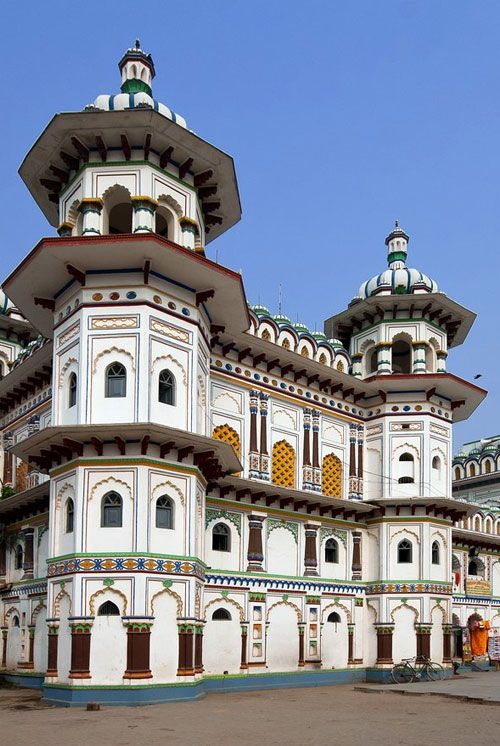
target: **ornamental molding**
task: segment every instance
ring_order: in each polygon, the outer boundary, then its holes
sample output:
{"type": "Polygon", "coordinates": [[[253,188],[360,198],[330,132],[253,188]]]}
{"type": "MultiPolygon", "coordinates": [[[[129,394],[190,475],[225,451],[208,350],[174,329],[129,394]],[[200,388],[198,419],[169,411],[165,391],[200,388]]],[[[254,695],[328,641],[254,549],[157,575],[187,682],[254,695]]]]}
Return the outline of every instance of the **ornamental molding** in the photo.
{"type": "Polygon", "coordinates": [[[326,622],[325,621],[325,616],[328,609],[339,608],[343,610],[346,615],[348,624],[352,623],[352,616],[350,611],[348,607],[336,600],[335,602],[327,605],[322,611],[322,623],[326,622]]]}
{"type": "Polygon", "coordinates": [[[378,617],[378,609],[369,601],[366,602],[367,609],[368,609],[374,612],[375,616],[375,622],[373,623],[377,623],[378,617]]]}
{"type": "Polygon", "coordinates": [[[414,622],[417,623],[419,618],[419,612],[416,608],[409,604],[405,601],[397,605],[390,613],[390,617],[393,623],[395,623],[394,615],[397,610],[401,609],[406,608],[412,611],[415,617],[414,622]]]}
{"type": "Polygon", "coordinates": [[[183,617],[183,601],[180,595],[174,591],[169,587],[164,587],[163,589],[155,593],[152,597],[150,602],[151,616],[154,616],[154,603],[157,598],[163,595],[169,596],[173,598],[176,604],[177,610],[177,617],[183,617]]]}
{"type": "Polygon", "coordinates": [[[62,390],[64,383],[65,375],[68,369],[74,364],[78,365],[78,360],[74,357],[70,357],[65,363],[62,368],[59,375],[58,384],[58,388],[62,390]]]}
{"type": "Polygon", "coordinates": [[[419,431],[423,430],[423,422],[398,423],[390,422],[390,430],[393,431],[419,431]]]}
{"type": "Polygon", "coordinates": [[[232,513],[223,509],[222,510],[207,508],[205,515],[205,528],[207,528],[212,521],[216,520],[220,520],[222,518],[232,523],[235,527],[239,535],[241,536],[241,514],[236,513],[232,513]]]}
{"type": "Polygon", "coordinates": [[[37,606],[36,606],[32,612],[31,617],[31,626],[35,625],[38,616],[44,609],[46,612],[46,606],[44,601],[40,601],[37,606]]]}
{"type": "Polygon", "coordinates": [[[121,591],[114,588],[106,587],[96,592],[91,596],[89,600],[89,604],[90,616],[95,616],[95,607],[96,601],[98,597],[104,594],[109,594],[118,596],[121,600],[122,612],[122,616],[126,616],[128,600],[126,595],[121,591]]]}
{"type": "Polygon", "coordinates": [[[417,544],[421,544],[421,539],[417,533],[405,527],[404,527],[392,534],[389,543],[392,544],[392,543],[395,538],[396,537],[401,534],[410,535],[414,537],[417,542],[417,544]]]}
{"type": "Polygon", "coordinates": [[[157,200],[160,206],[165,205],[171,208],[176,214],[179,219],[183,216],[183,210],[181,206],[171,195],[167,194],[159,194],[157,200]]]}
{"type": "Polygon", "coordinates": [[[163,490],[163,488],[167,487],[176,493],[183,507],[185,504],[185,497],[181,489],[169,480],[165,480],[154,487],[151,494],[150,501],[154,500],[156,495],[158,491],[163,490]]]}
{"type": "Polygon", "coordinates": [[[67,592],[63,586],[55,598],[53,604],[53,609],[52,618],[60,618],[60,608],[62,599],[66,597],[69,601],[69,605],[68,616],[72,615],[71,614],[72,606],[72,600],[70,596],[67,592]]]}
{"type": "Polygon", "coordinates": [[[164,360],[168,360],[180,369],[181,374],[184,386],[188,385],[187,384],[187,378],[185,369],[179,361],[170,354],[162,354],[155,357],[151,365],[151,373],[153,373],[155,367],[157,362],[164,360]]]}
{"type": "Polygon", "coordinates": [[[117,353],[122,354],[130,358],[132,371],[135,372],[135,365],[134,356],[127,350],[120,348],[116,346],[113,346],[98,353],[94,359],[92,370],[92,374],[96,373],[99,360],[104,356],[110,355],[113,353],[117,353]]]}
{"type": "Polygon", "coordinates": [[[449,433],[449,429],[443,426],[434,423],[430,423],[430,432],[436,434],[440,435],[444,437],[449,437],[450,431],[449,433]]]}
{"type": "Polygon", "coordinates": [[[73,484],[69,482],[65,482],[62,486],[57,493],[55,501],[55,507],[57,511],[60,507],[65,493],[70,492],[70,496],[73,500],[75,496],[75,488],[73,484]]]}
{"type": "Polygon", "coordinates": [[[333,537],[339,539],[343,543],[345,548],[347,549],[347,531],[345,531],[328,527],[321,527],[320,532],[320,545],[322,545],[324,540],[328,539],[333,537]]]}
{"type": "Polygon", "coordinates": [[[439,538],[443,544],[446,549],[448,545],[448,543],[447,539],[444,533],[438,530],[436,530],[432,533],[431,538],[431,542],[434,537],[435,537],[439,538]]]}
{"type": "Polygon", "coordinates": [[[432,607],[430,610],[430,616],[432,621],[432,614],[435,609],[437,609],[440,611],[442,618],[441,623],[446,625],[447,621],[447,614],[446,609],[442,607],[440,602],[436,602],[432,607]]]}
{"type": "Polygon", "coordinates": [[[203,617],[205,622],[207,621],[207,611],[209,607],[215,604],[225,602],[234,606],[238,609],[240,623],[241,622],[245,621],[245,611],[243,606],[230,597],[222,595],[213,599],[205,606],[204,613],[203,617]]]}
{"type": "Polygon", "coordinates": [[[294,522],[284,520],[274,519],[267,519],[267,538],[270,534],[274,529],[281,528],[290,531],[296,543],[298,544],[298,524],[294,522]]]}
{"type": "Polygon", "coordinates": [[[75,337],[79,333],[80,329],[80,321],[78,321],[67,329],[67,330],[60,334],[57,339],[57,346],[58,348],[62,346],[75,337]]]}
{"type": "Polygon", "coordinates": [[[189,332],[155,318],[150,318],[150,329],[162,335],[188,344],[191,336],[189,332]]]}
{"type": "Polygon", "coordinates": [[[303,622],[303,616],[300,608],[286,599],[278,601],[271,605],[268,610],[266,616],[266,622],[269,622],[270,613],[275,607],[280,606],[287,606],[292,608],[295,612],[297,616],[297,619],[299,623],[303,622]]]}
{"type": "Polygon", "coordinates": [[[17,607],[13,606],[12,606],[5,612],[4,617],[6,627],[12,615],[17,614],[19,615],[19,618],[21,618],[21,614],[17,607]]]}
{"type": "Polygon", "coordinates": [[[139,320],[137,316],[125,317],[127,316],[117,316],[115,317],[93,317],[91,320],[91,329],[106,329],[104,330],[113,329],[124,329],[139,328],[139,320]]]}
{"type": "MultiPolygon", "coordinates": [[[[88,500],[90,502],[93,498],[98,488],[103,485],[107,485],[111,486],[113,484],[121,486],[126,490],[130,499],[133,500],[132,490],[128,484],[124,481],[112,476],[106,478],[99,481],[92,487],[88,500]]],[[[119,491],[119,488],[116,489],[119,491]]]]}
{"type": "Polygon", "coordinates": [[[170,574],[196,577],[204,581],[205,567],[199,562],[189,559],[147,556],[129,556],[125,554],[120,556],[105,556],[97,557],[93,556],[71,557],[65,559],[48,561],[47,574],[49,578],[78,574],[99,573],[105,572],[114,573],[146,572],[152,574],[170,574]]]}

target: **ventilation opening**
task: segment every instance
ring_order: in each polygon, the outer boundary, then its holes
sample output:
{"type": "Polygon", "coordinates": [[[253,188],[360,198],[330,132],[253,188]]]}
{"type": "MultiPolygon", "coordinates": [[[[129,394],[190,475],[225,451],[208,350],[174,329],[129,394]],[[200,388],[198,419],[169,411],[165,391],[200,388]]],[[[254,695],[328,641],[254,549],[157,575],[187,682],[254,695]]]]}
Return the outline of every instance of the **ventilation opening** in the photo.
{"type": "Polygon", "coordinates": [[[411,350],[410,346],[406,341],[398,340],[392,345],[392,372],[398,374],[411,374],[411,350]]]}
{"type": "Polygon", "coordinates": [[[132,207],[131,203],[122,203],[115,206],[110,210],[109,217],[109,234],[125,234],[132,233],[132,207]]]}
{"type": "Polygon", "coordinates": [[[119,616],[120,612],[116,604],[110,601],[106,601],[99,607],[98,612],[98,616],[119,616]]]}

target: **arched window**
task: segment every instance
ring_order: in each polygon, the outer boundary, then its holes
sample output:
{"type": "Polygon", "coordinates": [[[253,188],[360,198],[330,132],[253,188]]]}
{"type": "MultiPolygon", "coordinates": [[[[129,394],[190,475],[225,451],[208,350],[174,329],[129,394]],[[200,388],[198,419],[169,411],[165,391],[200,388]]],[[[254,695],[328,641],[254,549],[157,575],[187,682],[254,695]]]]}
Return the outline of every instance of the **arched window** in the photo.
{"type": "Polygon", "coordinates": [[[12,627],[20,628],[20,621],[18,616],[16,614],[13,618],[12,623],[12,627]]]}
{"type": "Polygon", "coordinates": [[[21,544],[17,544],[15,551],[14,562],[14,568],[17,570],[22,569],[23,565],[23,548],[21,544]]]}
{"type": "Polygon", "coordinates": [[[455,469],[455,480],[459,480],[460,478],[460,469],[461,468],[457,467],[455,469]]]}
{"type": "Polygon", "coordinates": [[[434,469],[438,471],[440,471],[441,465],[441,461],[439,457],[440,456],[434,456],[432,460],[432,469],[434,469]]]}
{"type": "Polygon", "coordinates": [[[474,519],[474,525],[473,530],[476,531],[481,532],[481,517],[478,515],[476,515],[474,519]]]}
{"type": "Polygon", "coordinates": [[[68,386],[68,408],[72,408],[76,405],[77,395],[77,378],[76,373],[72,372],[69,377],[68,386]]]}
{"type": "Polygon", "coordinates": [[[122,506],[123,502],[121,497],[118,493],[111,491],[106,494],[102,499],[101,522],[101,527],[122,527],[122,506]]]}
{"type": "Polygon", "coordinates": [[[112,207],[109,213],[109,234],[121,234],[132,233],[132,206],[131,202],[122,202],[112,207]]]}
{"type": "Polygon", "coordinates": [[[325,563],[339,563],[339,553],[338,544],[336,540],[331,538],[325,542],[324,553],[325,563]]]}
{"type": "Polygon", "coordinates": [[[270,341],[271,339],[271,334],[269,330],[268,329],[264,329],[262,333],[261,338],[266,341],[270,341]]]}
{"type": "Polygon", "coordinates": [[[483,562],[479,558],[475,557],[469,560],[468,565],[468,574],[478,577],[484,578],[485,571],[485,567],[483,562]]]}
{"type": "Polygon", "coordinates": [[[341,620],[340,615],[336,612],[331,612],[327,618],[327,622],[337,624],[341,622],[341,620]]]}
{"type": "Polygon", "coordinates": [[[173,501],[166,495],[159,497],[156,503],[156,527],[166,529],[174,529],[174,506],[173,501]]]}
{"type": "Polygon", "coordinates": [[[225,524],[221,523],[217,523],[214,527],[212,533],[212,550],[216,551],[229,552],[230,550],[230,530],[225,524]]]}
{"type": "Polygon", "coordinates": [[[159,402],[169,405],[175,405],[175,395],[176,391],[175,378],[171,371],[166,368],[159,373],[159,381],[158,396],[159,402]]]}
{"type": "Polygon", "coordinates": [[[231,621],[231,615],[227,610],[223,608],[219,608],[214,611],[212,615],[212,620],[223,621],[231,621]]]}
{"type": "Polygon", "coordinates": [[[413,484],[414,482],[414,478],[410,476],[403,476],[398,479],[398,483],[401,484],[413,484]]]}
{"type": "Polygon", "coordinates": [[[399,339],[392,344],[392,372],[396,374],[411,374],[412,354],[410,344],[406,341],[399,339]]]}
{"type": "Polygon", "coordinates": [[[126,397],[126,368],[120,363],[116,362],[109,365],[106,370],[105,377],[106,382],[105,395],[108,398],[126,397]]]}
{"type": "Polygon", "coordinates": [[[98,616],[120,616],[120,611],[116,604],[108,600],[100,606],[97,612],[98,616]]]}
{"type": "Polygon", "coordinates": [[[474,463],[471,463],[469,466],[468,470],[469,474],[468,473],[469,477],[475,477],[476,475],[476,468],[474,463]]]}
{"type": "Polygon", "coordinates": [[[68,498],[66,502],[65,519],[65,523],[66,533],[72,533],[74,529],[74,503],[72,498],[68,498]]]}
{"type": "Polygon", "coordinates": [[[490,472],[491,474],[491,463],[488,459],[485,463],[485,473],[489,474],[490,472]]]}
{"type": "Polygon", "coordinates": [[[432,546],[431,552],[432,558],[431,560],[433,565],[439,565],[440,563],[440,547],[438,541],[433,541],[432,546]]]}
{"type": "Polygon", "coordinates": [[[404,453],[400,455],[399,460],[401,462],[414,462],[414,458],[412,454],[407,452],[404,452],[404,453]]]}
{"type": "Polygon", "coordinates": [[[398,563],[412,563],[412,544],[409,540],[405,539],[399,542],[397,550],[398,556],[398,563]]]}
{"type": "Polygon", "coordinates": [[[403,452],[399,457],[399,463],[403,466],[400,466],[400,472],[401,476],[397,479],[399,484],[407,484],[414,483],[414,458],[412,454],[408,452],[403,452]]]}
{"type": "Polygon", "coordinates": [[[289,339],[285,337],[282,342],[281,345],[284,349],[290,349],[290,343],[289,339]]]}
{"type": "Polygon", "coordinates": [[[159,205],[156,211],[155,216],[155,233],[164,237],[167,238],[173,239],[172,231],[171,226],[172,220],[172,216],[168,209],[161,205],[159,205]]]}
{"type": "Polygon", "coordinates": [[[319,362],[322,364],[327,364],[327,358],[325,354],[326,353],[321,353],[319,357],[319,362]]]}
{"type": "Polygon", "coordinates": [[[378,370],[378,354],[376,349],[372,347],[372,349],[368,351],[368,373],[376,373],[378,370]]]}

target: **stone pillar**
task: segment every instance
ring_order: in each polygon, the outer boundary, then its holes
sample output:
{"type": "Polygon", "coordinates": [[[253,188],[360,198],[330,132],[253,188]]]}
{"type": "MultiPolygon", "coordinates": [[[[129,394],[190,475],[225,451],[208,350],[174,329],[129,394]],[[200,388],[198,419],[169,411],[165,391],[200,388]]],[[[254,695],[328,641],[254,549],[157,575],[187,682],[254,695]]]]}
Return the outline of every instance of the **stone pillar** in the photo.
{"type": "Polygon", "coordinates": [[[310,441],[311,419],[311,408],[305,408],[303,412],[303,453],[302,476],[302,483],[303,489],[313,489],[313,471],[311,467],[310,441]]]}
{"type": "Polygon", "coordinates": [[[193,676],[195,672],[194,657],[194,640],[196,632],[196,624],[187,621],[178,623],[179,649],[178,665],[177,676],[193,676]]]}
{"type": "Polygon", "coordinates": [[[122,620],[127,628],[127,664],[126,669],[123,675],[125,679],[148,679],[153,677],[150,668],[150,639],[152,622],[150,616],[146,619],[135,619],[130,617],[126,617],[122,620]]]}
{"type": "Polygon", "coordinates": [[[350,444],[349,453],[349,498],[351,499],[357,497],[357,486],[356,463],[356,452],[357,430],[357,426],[354,424],[350,424],[350,433],[349,440],[350,444]]]}
{"type": "Polygon", "coordinates": [[[305,542],[304,571],[304,576],[318,576],[317,542],[317,534],[320,527],[320,523],[310,522],[305,525],[305,542]]]}
{"type": "Polygon", "coordinates": [[[305,635],[305,624],[299,622],[298,626],[299,640],[299,652],[298,667],[304,667],[305,663],[304,647],[305,635]]]}
{"type": "Polygon", "coordinates": [[[358,494],[361,499],[363,492],[363,451],[364,429],[363,425],[357,425],[357,442],[358,450],[357,457],[358,455],[357,462],[358,490],[358,494]]]}
{"type": "Polygon", "coordinates": [[[72,236],[73,232],[73,224],[69,222],[65,221],[64,220],[57,228],[57,232],[60,237],[67,237],[72,236]]]}
{"type": "Polygon", "coordinates": [[[78,208],[82,215],[82,230],[81,235],[86,235],[88,236],[101,234],[101,215],[103,207],[103,201],[99,198],[84,198],[78,208]]]}
{"type": "Polygon", "coordinates": [[[437,368],[436,373],[442,373],[446,372],[446,364],[447,354],[444,350],[440,350],[436,352],[437,360],[437,368]]]}
{"type": "Polygon", "coordinates": [[[260,394],[260,413],[261,417],[260,432],[260,473],[261,478],[268,481],[270,479],[269,472],[269,458],[267,444],[267,424],[268,402],[268,395],[262,392],[260,394]]]}
{"type": "Polygon", "coordinates": [[[34,576],[34,528],[28,528],[23,531],[25,545],[23,563],[23,579],[32,579],[34,576]]]}
{"type": "Polygon", "coordinates": [[[6,540],[0,540],[0,585],[4,580],[5,582],[6,572],[7,547],[6,540]]]}
{"type": "Polygon", "coordinates": [[[263,547],[262,538],[263,522],[266,516],[265,514],[256,513],[248,514],[249,528],[249,534],[247,556],[248,565],[247,566],[247,572],[263,572],[263,547]]]}
{"type": "Polygon", "coordinates": [[[430,623],[415,623],[416,637],[416,655],[418,660],[425,658],[430,658],[430,639],[432,624],[430,623]]]}
{"type": "Polygon", "coordinates": [[[1,627],[2,639],[2,649],[1,666],[4,670],[6,668],[7,650],[8,627],[1,627]]]}
{"type": "Polygon", "coordinates": [[[48,628],[48,653],[46,677],[58,677],[58,647],[59,625],[59,619],[54,618],[47,620],[48,628]]]}
{"type": "Polygon", "coordinates": [[[417,340],[412,342],[413,350],[413,361],[412,374],[421,374],[426,373],[426,357],[425,353],[426,347],[426,343],[422,341],[417,340]]]}
{"type": "Polygon", "coordinates": [[[195,238],[199,231],[198,225],[196,221],[186,216],[182,216],[179,220],[182,234],[181,239],[182,245],[186,248],[193,250],[195,249],[195,238]]]}
{"type": "Polygon", "coordinates": [[[69,675],[69,679],[91,679],[90,666],[90,654],[91,634],[93,618],[85,617],[78,618],[73,616],[69,621],[71,632],[71,665],[69,675]]]}
{"type": "Polygon", "coordinates": [[[376,664],[393,664],[392,651],[392,639],[394,628],[394,623],[376,623],[374,624],[377,634],[377,657],[376,664]]]}
{"type": "Polygon", "coordinates": [[[362,360],[363,356],[362,353],[356,353],[352,355],[352,375],[361,379],[362,375],[362,360]]]}
{"type": "Polygon", "coordinates": [[[381,342],[377,347],[377,375],[386,375],[391,374],[392,370],[392,363],[390,351],[391,347],[391,342],[381,342]]]}
{"type": "Polygon", "coordinates": [[[320,416],[320,411],[313,409],[312,412],[313,447],[312,452],[313,480],[313,489],[318,492],[322,492],[322,477],[321,468],[319,460],[319,438],[320,416]]]}
{"type": "Polygon", "coordinates": [[[250,426],[249,460],[249,478],[260,478],[260,456],[258,448],[257,431],[258,401],[258,391],[254,390],[251,390],[249,396],[250,426]]]}
{"type": "Polygon", "coordinates": [[[442,624],[443,636],[443,663],[447,664],[451,663],[451,646],[452,624],[442,624]]]}
{"type": "Polygon", "coordinates": [[[146,196],[132,196],[131,198],[133,209],[132,233],[149,233],[155,231],[155,214],[158,206],[158,202],[150,197],[146,196]]]}
{"type": "Polygon", "coordinates": [[[13,431],[8,431],[3,434],[3,446],[4,450],[3,461],[3,478],[2,480],[3,486],[13,485],[13,456],[8,450],[13,444],[13,431]]]}
{"type": "Polygon", "coordinates": [[[34,653],[35,631],[35,625],[28,626],[29,645],[28,660],[27,665],[25,665],[26,668],[33,669],[34,667],[34,653]]]}
{"type": "Polygon", "coordinates": [[[241,624],[241,650],[240,669],[244,670],[248,669],[247,656],[248,629],[248,624],[241,624]]]}
{"type": "Polygon", "coordinates": [[[348,624],[348,664],[354,664],[354,636],[355,624],[348,624]]]}
{"type": "Polygon", "coordinates": [[[362,580],[361,548],[361,539],[362,535],[360,531],[353,531],[352,534],[353,544],[352,567],[352,580],[362,580]]]}
{"type": "Polygon", "coordinates": [[[196,624],[195,633],[195,649],[194,653],[195,661],[195,673],[203,673],[204,669],[203,662],[203,623],[196,624]]]}

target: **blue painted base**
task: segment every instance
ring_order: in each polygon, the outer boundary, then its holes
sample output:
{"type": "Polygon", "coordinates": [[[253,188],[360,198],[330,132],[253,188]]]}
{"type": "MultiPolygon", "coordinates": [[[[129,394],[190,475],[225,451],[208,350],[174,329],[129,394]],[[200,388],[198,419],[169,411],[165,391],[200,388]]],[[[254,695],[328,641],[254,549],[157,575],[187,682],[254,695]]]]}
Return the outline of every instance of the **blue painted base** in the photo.
{"type": "Polygon", "coordinates": [[[253,691],[280,688],[294,688],[352,683],[360,683],[365,681],[365,669],[344,669],[346,670],[310,671],[270,674],[251,674],[238,676],[216,677],[208,677],[195,682],[160,685],[89,686],[70,686],[58,684],[43,684],[43,698],[46,703],[64,706],[80,706],[93,702],[109,705],[123,705],[130,706],[169,702],[190,701],[198,699],[211,692],[253,691]]]}
{"type": "Polygon", "coordinates": [[[31,673],[9,673],[1,674],[0,677],[3,681],[20,687],[29,688],[42,688],[44,680],[44,674],[35,672],[31,673]]]}

